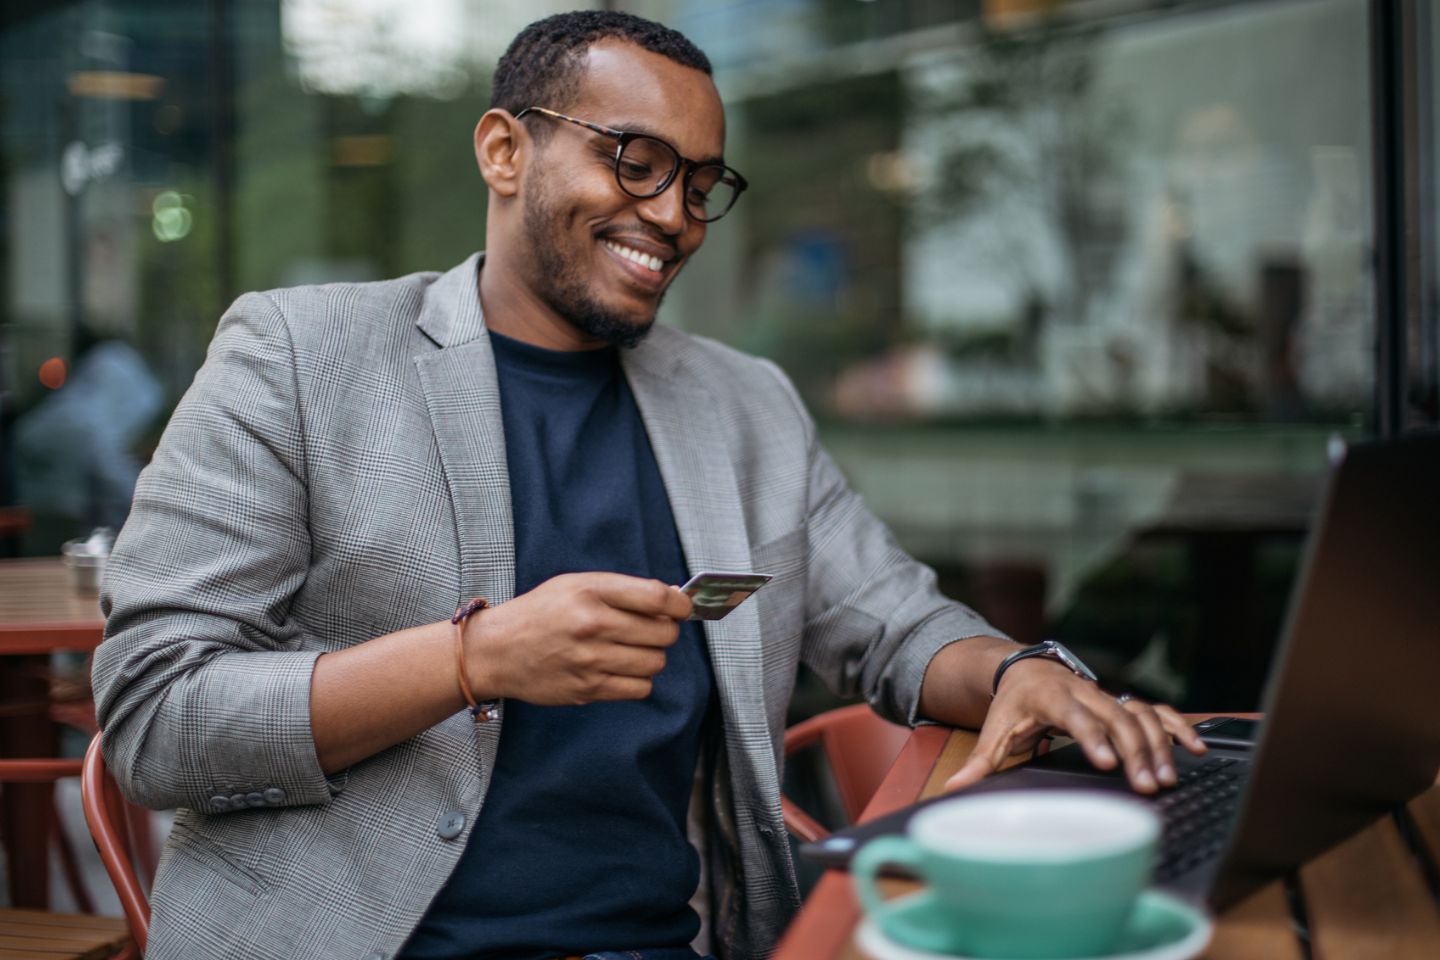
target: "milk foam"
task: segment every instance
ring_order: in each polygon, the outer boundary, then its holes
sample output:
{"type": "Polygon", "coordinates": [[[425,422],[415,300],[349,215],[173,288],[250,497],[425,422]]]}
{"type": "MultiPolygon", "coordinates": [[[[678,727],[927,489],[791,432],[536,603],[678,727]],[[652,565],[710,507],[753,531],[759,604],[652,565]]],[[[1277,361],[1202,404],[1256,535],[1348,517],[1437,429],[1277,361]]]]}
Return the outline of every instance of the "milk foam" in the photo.
{"type": "Polygon", "coordinates": [[[990,860],[1034,862],[1062,862],[1116,853],[1153,842],[1161,830],[1157,815],[1140,801],[1127,797],[1087,791],[1019,791],[958,798],[926,808],[914,816],[909,827],[909,835],[923,846],[944,854],[990,860]]]}

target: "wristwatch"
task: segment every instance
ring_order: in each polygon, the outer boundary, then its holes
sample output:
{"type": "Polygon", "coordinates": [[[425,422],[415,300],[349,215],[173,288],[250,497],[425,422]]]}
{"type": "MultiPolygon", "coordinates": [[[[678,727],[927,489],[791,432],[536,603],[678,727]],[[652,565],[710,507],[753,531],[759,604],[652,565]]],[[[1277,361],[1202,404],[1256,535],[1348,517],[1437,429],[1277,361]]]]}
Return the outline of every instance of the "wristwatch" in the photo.
{"type": "Polygon", "coordinates": [[[992,685],[992,698],[998,691],[998,687],[1006,670],[1015,663],[1028,658],[1039,657],[1053,660],[1062,664],[1078,676],[1093,682],[1098,679],[1094,672],[1077,656],[1061,643],[1053,640],[1046,640],[1036,645],[1024,648],[1006,657],[997,668],[992,685]]]}

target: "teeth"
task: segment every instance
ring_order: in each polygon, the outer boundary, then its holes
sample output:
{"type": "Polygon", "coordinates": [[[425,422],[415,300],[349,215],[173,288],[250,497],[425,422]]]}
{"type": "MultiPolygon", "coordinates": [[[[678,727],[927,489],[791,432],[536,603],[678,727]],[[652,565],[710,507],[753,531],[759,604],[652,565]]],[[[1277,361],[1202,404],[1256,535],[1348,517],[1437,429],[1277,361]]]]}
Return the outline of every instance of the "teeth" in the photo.
{"type": "Polygon", "coordinates": [[[651,256],[607,240],[603,242],[607,247],[618,254],[654,272],[660,272],[663,266],[663,261],[657,257],[651,256]]]}

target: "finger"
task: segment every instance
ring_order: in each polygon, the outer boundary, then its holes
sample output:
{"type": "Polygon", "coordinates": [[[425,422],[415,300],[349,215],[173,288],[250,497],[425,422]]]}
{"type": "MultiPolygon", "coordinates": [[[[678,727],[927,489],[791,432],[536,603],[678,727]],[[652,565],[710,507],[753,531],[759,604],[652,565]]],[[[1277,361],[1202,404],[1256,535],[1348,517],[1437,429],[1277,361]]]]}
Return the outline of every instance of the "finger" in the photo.
{"type": "Polygon", "coordinates": [[[691,596],[683,592],[679,586],[672,585],[667,588],[673,593],[670,604],[667,610],[666,615],[678,621],[688,620],[693,612],[693,600],[691,596]]]}
{"type": "Polygon", "coordinates": [[[1142,727],[1131,712],[1101,691],[1104,700],[1098,707],[1109,737],[1120,757],[1131,785],[1137,792],[1146,793],[1154,792],[1159,786],[1154,773],[1156,763],[1142,727]]]}
{"type": "Polygon", "coordinates": [[[658,616],[644,616],[617,611],[622,618],[611,636],[618,645],[652,648],[667,648],[673,645],[679,637],[679,622],[668,617],[658,616]]]}
{"type": "Polygon", "coordinates": [[[610,675],[606,677],[595,689],[590,699],[595,702],[602,701],[643,700],[649,697],[653,689],[653,682],[649,679],[627,676],[610,675]]]}
{"type": "Polygon", "coordinates": [[[947,792],[957,790],[971,785],[998,769],[1010,753],[1017,729],[992,711],[982,726],[976,743],[967,761],[946,782],[944,788],[947,792]]]}
{"type": "Polygon", "coordinates": [[[953,792],[972,785],[995,771],[998,767],[998,761],[992,756],[981,753],[977,747],[958,771],[947,780],[943,788],[945,792],[953,792]]]}
{"type": "Polygon", "coordinates": [[[648,647],[667,647],[672,645],[679,637],[679,622],[669,617],[643,614],[611,606],[603,601],[598,603],[584,603],[566,609],[564,624],[566,632],[580,640],[648,647]]]}
{"type": "Polygon", "coordinates": [[[1149,704],[1132,700],[1121,706],[1135,718],[1149,747],[1150,754],[1153,760],[1152,772],[1159,783],[1164,786],[1173,786],[1177,779],[1172,757],[1172,746],[1171,739],[1160,718],[1156,709],[1149,704]]]}
{"type": "Polygon", "coordinates": [[[1190,723],[1169,705],[1157,704],[1154,708],[1162,725],[1171,736],[1193,754],[1202,755],[1208,751],[1208,747],[1190,723]]]}
{"type": "Polygon", "coordinates": [[[664,669],[667,659],[664,651],[656,648],[615,644],[607,652],[599,666],[602,672],[613,675],[646,679],[653,677],[664,669]]]}
{"type": "Polygon", "coordinates": [[[648,616],[663,616],[676,621],[685,619],[691,614],[692,604],[691,599],[677,588],[657,580],[610,573],[587,574],[587,584],[601,601],[614,608],[648,616]]]}
{"type": "Polygon", "coordinates": [[[1105,724],[1088,708],[1077,701],[1063,717],[1061,725],[1065,732],[1077,741],[1092,764],[1098,768],[1106,770],[1112,769],[1118,764],[1118,758],[1111,744],[1105,724]]]}

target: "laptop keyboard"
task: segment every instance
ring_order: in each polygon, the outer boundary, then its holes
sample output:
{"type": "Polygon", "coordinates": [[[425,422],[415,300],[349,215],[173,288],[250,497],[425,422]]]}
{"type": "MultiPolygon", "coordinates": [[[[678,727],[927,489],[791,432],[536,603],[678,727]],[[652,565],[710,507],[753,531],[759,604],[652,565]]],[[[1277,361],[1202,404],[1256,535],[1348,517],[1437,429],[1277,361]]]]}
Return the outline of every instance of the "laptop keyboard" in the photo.
{"type": "Polygon", "coordinates": [[[1171,880],[1218,855],[1223,848],[1238,802],[1240,792],[1248,765],[1231,758],[1212,758],[1182,774],[1175,786],[1153,801],[1163,817],[1164,825],[1158,864],[1154,876],[1159,881],[1171,880]]]}

